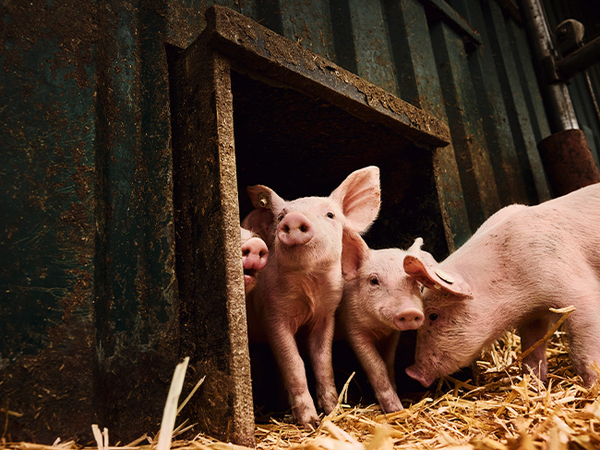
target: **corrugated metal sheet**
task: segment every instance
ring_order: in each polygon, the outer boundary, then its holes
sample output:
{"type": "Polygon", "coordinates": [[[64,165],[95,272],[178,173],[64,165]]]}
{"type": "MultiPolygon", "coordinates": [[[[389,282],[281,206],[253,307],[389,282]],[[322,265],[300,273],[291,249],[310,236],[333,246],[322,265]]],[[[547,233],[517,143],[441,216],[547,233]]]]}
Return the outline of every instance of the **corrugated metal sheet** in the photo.
{"type": "MultiPolygon", "coordinates": [[[[0,8],[3,31],[1,35],[0,131],[4,160],[0,173],[2,228],[0,232],[1,283],[0,335],[0,397],[9,399],[10,408],[24,415],[8,417],[11,437],[52,443],[56,437],[89,437],[91,422],[104,424],[123,440],[156,427],[179,348],[179,322],[175,261],[171,131],[166,43],[185,48],[197,38],[205,26],[204,11],[214,2],[202,0],[101,1],[91,2],[35,0],[30,2],[3,2],[0,8]]],[[[536,146],[550,132],[526,37],[512,0],[222,0],[217,3],[236,10],[449,124],[453,142],[435,153],[438,194],[443,207],[448,250],[460,245],[495,209],[512,202],[536,203],[551,198],[536,146]]],[[[600,129],[586,83],[577,75],[570,87],[579,119],[598,160],[600,129]]],[[[584,21],[595,34],[599,11],[590,2],[545,1],[552,24],[571,16],[584,21]]],[[[600,94],[600,73],[597,66],[589,70],[593,92],[600,94]]]]}

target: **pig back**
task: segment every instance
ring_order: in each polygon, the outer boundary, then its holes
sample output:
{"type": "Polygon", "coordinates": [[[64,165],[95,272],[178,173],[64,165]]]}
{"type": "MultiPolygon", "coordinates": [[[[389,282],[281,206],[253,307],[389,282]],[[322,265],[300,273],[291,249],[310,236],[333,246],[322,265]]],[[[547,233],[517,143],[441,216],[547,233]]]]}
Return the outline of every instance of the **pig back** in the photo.
{"type": "Polygon", "coordinates": [[[600,284],[600,184],[586,187],[536,206],[512,205],[502,209],[490,217],[464,245],[439,265],[443,268],[463,274],[474,290],[480,292],[494,290],[500,296],[524,295],[523,287],[528,286],[536,291],[553,289],[562,290],[574,280],[592,276],[600,284]]]}
{"type": "Polygon", "coordinates": [[[543,215],[546,220],[542,222],[542,227],[537,231],[546,233],[550,239],[557,239],[564,244],[561,250],[561,258],[569,261],[574,264],[585,262],[592,266],[596,274],[600,276],[600,182],[580,189],[561,197],[545,202],[530,209],[543,215]]]}

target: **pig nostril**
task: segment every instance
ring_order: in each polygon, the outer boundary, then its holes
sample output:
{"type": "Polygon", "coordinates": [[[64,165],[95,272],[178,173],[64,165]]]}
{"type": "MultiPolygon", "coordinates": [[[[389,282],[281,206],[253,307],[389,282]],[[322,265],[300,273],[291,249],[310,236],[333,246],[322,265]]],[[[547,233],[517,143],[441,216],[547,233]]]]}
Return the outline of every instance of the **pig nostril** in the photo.
{"type": "Polygon", "coordinates": [[[300,227],[300,231],[304,233],[305,233],[309,230],[308,229],[307,225],[303,224],[300,227]]]}
{"type": "Polygon", "coordinates": [[[243,249],[242,252],[242,256],[246,256],[245,257],[249,255],[250,254],[250,250],[248,249],[243,249]]]}
{"type": "Polygon", "coordinates": [[[289,233],[290,229],[288,225],[285,225],[281,228],[283,228],[283,230],[285,233],[289,233]]]}

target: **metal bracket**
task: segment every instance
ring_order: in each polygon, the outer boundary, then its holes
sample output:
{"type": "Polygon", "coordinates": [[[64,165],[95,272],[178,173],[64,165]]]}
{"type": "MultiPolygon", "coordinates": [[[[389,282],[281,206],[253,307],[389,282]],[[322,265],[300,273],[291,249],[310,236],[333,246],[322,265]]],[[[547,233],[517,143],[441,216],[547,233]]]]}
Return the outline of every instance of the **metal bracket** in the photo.
{"type": "Polygon", "coordinates": [[[595,38],[587,44],[583,44],[583,38],[585,31],[584,25],[573,19],[569,19],[560,23],[555,30],[554,34],[557,44],[558,49],[563,57],[554,60],[555,72],[557,79],[565,82],[569,80],[574,76],[600,60],[600,37],[595,38]]]}

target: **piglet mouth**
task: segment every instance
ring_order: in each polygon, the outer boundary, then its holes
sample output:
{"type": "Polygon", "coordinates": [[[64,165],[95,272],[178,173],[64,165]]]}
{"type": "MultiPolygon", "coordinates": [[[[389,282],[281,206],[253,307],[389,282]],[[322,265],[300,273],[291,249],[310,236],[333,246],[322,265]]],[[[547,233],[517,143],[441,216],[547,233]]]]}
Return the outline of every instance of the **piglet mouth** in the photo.
{"type": "Polygon", "coordinates": [[[244,280],[245,284],[251,283],[255,281],[258,271],[255,269],[245,269],[243,270],[244,276],[244,280]]]}

